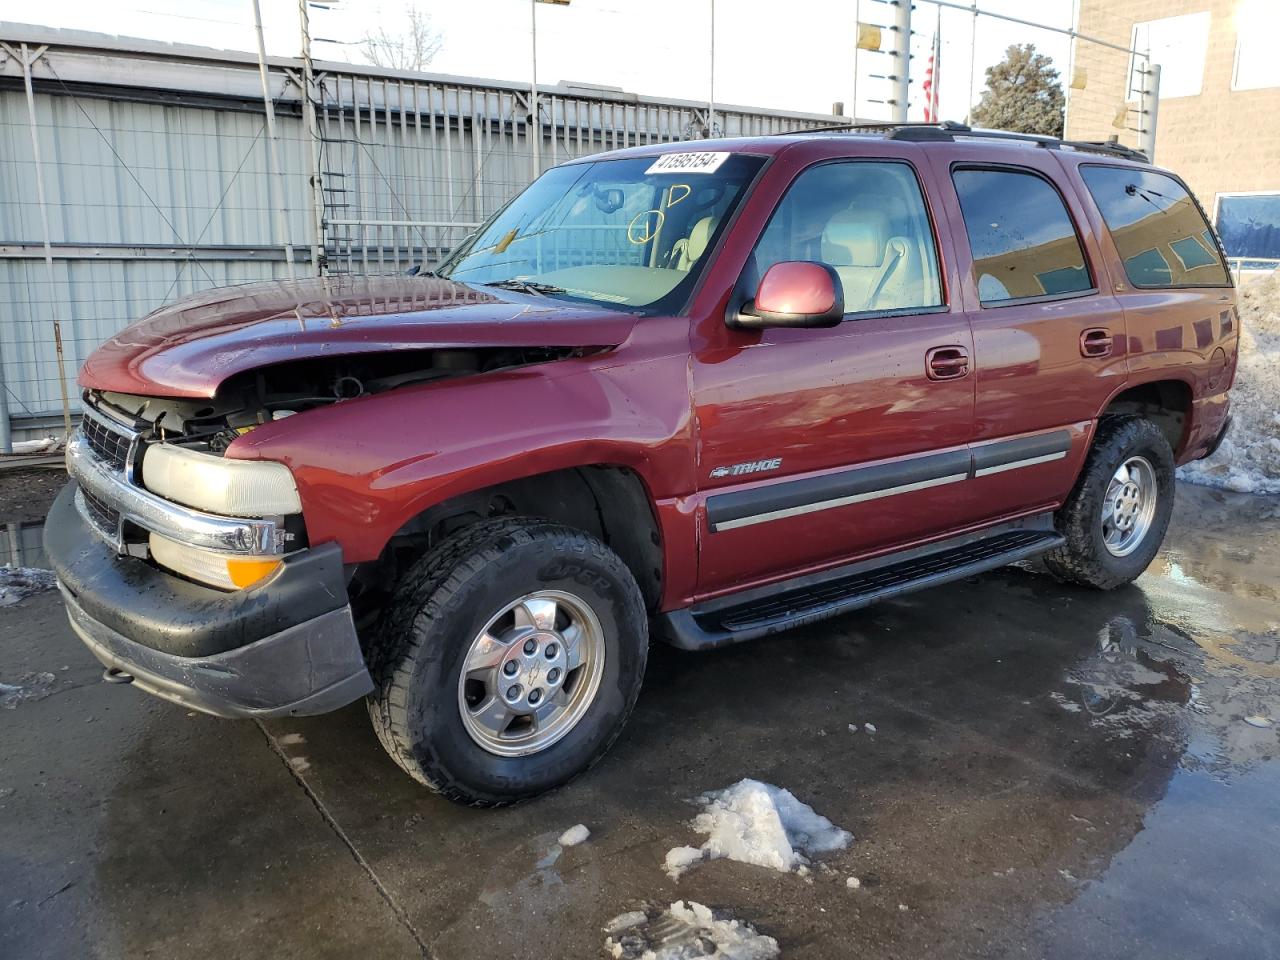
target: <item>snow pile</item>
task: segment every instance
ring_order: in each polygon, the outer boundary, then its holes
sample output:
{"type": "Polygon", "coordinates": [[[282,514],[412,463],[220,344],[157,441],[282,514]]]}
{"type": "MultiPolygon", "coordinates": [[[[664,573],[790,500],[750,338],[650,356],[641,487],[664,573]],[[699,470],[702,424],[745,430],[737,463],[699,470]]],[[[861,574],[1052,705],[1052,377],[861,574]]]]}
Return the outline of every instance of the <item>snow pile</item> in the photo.
{"type": "Polygon", "coordinates": [[[1210,458],[1190,463],[1179,470],[1179,477],[1190,482],[1255,494],[1280,494],[1280,275],[1280,270],[1269,278],[1244,285],[1239,291],[1240,353],[1236,377],[1231,393],[1232,425],[1219,450],[1210,458]]]}
{"type": "Polygon", "coordinates": [[[584,824],[577,824],[564,832],[559,838],[558,842],[561,847],[570,847],[575,846],[587,840],[591,834],[589,830],[584,824]]]}
{"type": "Polygon", "coordinates": [[[47,569],[3,566],[0,570],[0,607],[10,606],[28,597],[53,588],[56,584],[54,574],[47,569]]]}
{"type": "Polygon", "coordinates": [[[813,855],[845,848],[851,841],[852,835],[836,826],[784,789],[750,779],[745,779],[731,787],[704,795],[701,799],[705,809],[693,821],[694,830],[709,837],[700,848],[678,847],[668,852],[665,864],[669,875],[675,880],[690,866],[704,859],[726,858],[785,872],[805,866],[813,855]]]}
{"type": "Polygon", "coordinates": [[[775,938],[757,933],[751,926],[693,901],[678,901],[651,920],[646,913],[635,911],[618,916],[606,926],[606,951],[617,960],[693,960],[697,958],[720,958],[724,960],[773,960],[781,954],[775,938]]]}

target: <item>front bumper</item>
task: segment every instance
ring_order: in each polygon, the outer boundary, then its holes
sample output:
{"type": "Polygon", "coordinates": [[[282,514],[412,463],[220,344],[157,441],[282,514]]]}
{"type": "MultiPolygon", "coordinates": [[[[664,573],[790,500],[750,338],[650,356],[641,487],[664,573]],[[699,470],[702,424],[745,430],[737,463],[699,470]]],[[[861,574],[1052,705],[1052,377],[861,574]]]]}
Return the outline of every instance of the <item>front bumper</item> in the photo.
{"type": "Polygon", "coordinates": [[[194,709],[224,717],[264,717],[320,714],[340,708],[374,688],[362,655],[347,599],[340,547],[331,543],[286,556],[280,570],[258,586],[228,594],[180,579],[136,558],[121,557],[90,528],[75,505],[76,483],[71,482],[50,509],[44,532],[45,548],[66,602],[72,627],[103,664],[130,677],[143,690],[194,709]]]}

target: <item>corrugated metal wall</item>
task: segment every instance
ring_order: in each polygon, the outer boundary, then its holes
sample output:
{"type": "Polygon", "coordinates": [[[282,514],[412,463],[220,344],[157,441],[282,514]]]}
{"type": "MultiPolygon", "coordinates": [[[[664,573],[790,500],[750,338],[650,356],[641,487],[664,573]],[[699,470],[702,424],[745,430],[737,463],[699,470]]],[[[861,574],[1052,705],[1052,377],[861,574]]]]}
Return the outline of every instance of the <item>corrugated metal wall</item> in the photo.
{"type": "MultiPolygon", "coordinates": [[[[184,294],[214,286],[286,276],[284,240],[293,242],[297,272],[397,272],[420,260],[435,261],[530,181],[534,165],[528,90],[514,85],[319,63],[311,98],[317,107],[322,204],[313,205],[311,145],[303,118],[301,62],[272,58],[269,66],[284,184],[272,177],[257,61],[252,56],[30,28],[0,33],[0,399],[17,426],[42,422],[61,408],[51,320],[60,319],[69,380],[90,351],[129,322],[184,294]],[[24,63],[30,63],[53,263],[52,284],[46,267],[30,118],[24,87],[24,63]],[[321,206],[321,264],[311,261],[316,206],[321,206]],[[283,232],[277,210],[288,211],[283,232]]],[[[613,147],[702,137],[708,131],[705,106],[611,92],[547,87],[540,91],[541,167],[613,147]]],[[[815,126],[832,117],[717,107],[714,135],[769,133],[815,126]]]]}

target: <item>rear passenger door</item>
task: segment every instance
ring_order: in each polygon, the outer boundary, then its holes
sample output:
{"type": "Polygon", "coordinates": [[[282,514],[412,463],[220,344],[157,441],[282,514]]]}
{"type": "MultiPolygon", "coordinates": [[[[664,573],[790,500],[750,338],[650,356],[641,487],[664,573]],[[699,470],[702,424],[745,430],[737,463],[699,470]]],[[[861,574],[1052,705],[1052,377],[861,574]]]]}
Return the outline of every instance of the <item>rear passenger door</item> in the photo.
{"type": "Polygon", "coordinates": [[[976,519],[987,520],[1052,507],[1069,493],[1086,452],[1092,420],[1126,378],[1124,315],[1113,293],[1093,234],[1080,229],[1079,201],[1056,159],[1046,150],[1041,157],[1019,150],[1018,164],[991,163],[991,149],[975,150],[970,161],[963,147],[935,161],[935,174],[946,192],[965,307],[974,338],[975,422],[973,445],[975,476],[971,489],[976,519]]]}

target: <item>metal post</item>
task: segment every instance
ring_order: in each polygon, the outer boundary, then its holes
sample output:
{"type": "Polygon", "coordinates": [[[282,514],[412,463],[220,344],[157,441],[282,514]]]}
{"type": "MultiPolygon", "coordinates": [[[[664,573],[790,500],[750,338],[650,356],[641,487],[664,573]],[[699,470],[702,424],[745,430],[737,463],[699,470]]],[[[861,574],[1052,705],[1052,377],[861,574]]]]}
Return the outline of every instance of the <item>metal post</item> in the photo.
{"type": "Polygon", "coordinates": [[[1139,120],[1139,147],[1153,162],[1155,158],[1161,65],[1149,62],[1143,74],[1144,79],[1143,90],[1143,105],[1139,120]]]}
{"type": "Polygon", "coordinates": [[[286,269],[289,279],[295,279],[293,247],[291,241],[287,197],[287,185],[282,173],[278,153],[278,141],[273,102],[271,97],[263,31],[259,0],[251,0],[254,14],[261,82],[268,135],[269,153],[272,175],[278,186],[280,194],[276,210],[286,258],[286,269]]]}
{"type": "Polygon", "coordinates": [[[530,0],[531,17],[532,71],[530,90],[530,123],[528,129],[530,144],[533,175],[534,180],[541,174],[541,142],[542,136],[538,97],[537,78],[537,41],[536,28],[538,0],[530,0]]]}
{"type": "Polygon", "coordinates": [[[16,522],[7,522],[6,530],[9,552],[9,564],[16,569],[23,567],[20,537],[20,525],[16,522]]]}
{"type": "Polygon", "coordinates": [[[3,369],[3,356],[0,352],[0,454],[12,454],[12,441],[7,396],[7,388],[4,382],[3,369]]]}
{"type": "Polygon", "coordinates": [[[855,44],[853,64],[852,93],[851,100],[852,106],[851,115],[856,122],[859,114],[857,89],[858,85],[858,71],[860,46],[857,41],[861,28],[861,0],[855,0],[855,44]]]}
{"type": "Polygon", "coordinates": [[[910,68],[911,14],[913,0],[893,0],[894,9],[895,52],[899,60],[894,68],[893,81],[893,92],[890,102],[893,106],[891,119],[898,123],[905,123],[908,119],[910,68]]]}
{"type": "MultiPolygon", "coordinates": [[[[971,123],[975,92],[976,54],[976,32],[979,13],[975,4],[972,16],[969,67],[969,88],[968,105],[964,121],[966,125],[971,123]]],[[[939,14],[942,8],[939,7],[939,14]]]]}
{"type": "MultiPolygon", "coordinates": [[[[43,246],[53,325],[56,358],[61,396],[64,425],[64,439],[69,440],[71,431],[69,399],[60,322],[56,317],[57,299],[51,244],[51,239],[43,180],[43,172],[32,81],[31,67],[48,47],[42,46],[32,54],[24,42],[21,47],[25,90],[29,115],[29,125],[36,176],[37,198],[43,233],[43,246]]],[[[11,452],[8,417],[6,413],[4,432],[5,452],[11,452]]]]}
{"type": "Polygon", "coordinates": [[[715,137],[715,91],[714,87],[715,79],[715,0],[710,0],[710,63],[708,111],[708,137],[715,137]]]}
{"type": "Polygon", "coordinates": [[[313,227],[313,240],[311,248],[312,266],[316,275],[323,275],[323,228],[324,200],[319,148],[320,136],[313,97],[314,79],[307,7],[308,0],[299,0],[299,20],[300,24],[303,68],[302,101],[305,122],[310,148],[313,227]]]}

